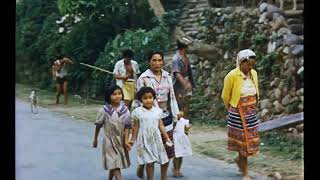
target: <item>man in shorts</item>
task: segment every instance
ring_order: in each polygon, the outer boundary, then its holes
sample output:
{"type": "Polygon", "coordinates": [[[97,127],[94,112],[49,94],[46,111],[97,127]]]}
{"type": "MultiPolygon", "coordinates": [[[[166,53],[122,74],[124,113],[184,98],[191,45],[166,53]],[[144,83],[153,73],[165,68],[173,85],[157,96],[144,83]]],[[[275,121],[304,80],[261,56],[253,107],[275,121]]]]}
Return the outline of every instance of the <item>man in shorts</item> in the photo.
{"type": "Polygon", "coordinates": [[[66,64],[73,64],[73,62],[69,59],[65,57],[61,58],[60,58],[54,62],[54,64],[52,67],[52,71],[53,75],[56,80],[56,87],[57,91],[56,96],[56,104],[59,104],[59,101],[60,93],[61,95],[63,90],[64,98],[64,105],[67,105],[68,99],[67,87],[68,85],[68,75],[66,67],[66,64]]]}

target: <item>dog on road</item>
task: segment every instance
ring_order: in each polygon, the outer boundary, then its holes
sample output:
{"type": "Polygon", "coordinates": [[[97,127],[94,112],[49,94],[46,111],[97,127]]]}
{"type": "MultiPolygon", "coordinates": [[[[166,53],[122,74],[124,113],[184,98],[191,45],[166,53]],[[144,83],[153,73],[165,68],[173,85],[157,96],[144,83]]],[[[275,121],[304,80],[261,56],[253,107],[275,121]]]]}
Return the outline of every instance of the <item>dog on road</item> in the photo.
{"type": "Polygon", "coordinates": [[[31,93],[30,97],[29,95],[30,101],[31,112],[37,114],[38,112],[38,104],[39,100],[37,94],[38,93],[34,90],[32,90],[31,93]]]}

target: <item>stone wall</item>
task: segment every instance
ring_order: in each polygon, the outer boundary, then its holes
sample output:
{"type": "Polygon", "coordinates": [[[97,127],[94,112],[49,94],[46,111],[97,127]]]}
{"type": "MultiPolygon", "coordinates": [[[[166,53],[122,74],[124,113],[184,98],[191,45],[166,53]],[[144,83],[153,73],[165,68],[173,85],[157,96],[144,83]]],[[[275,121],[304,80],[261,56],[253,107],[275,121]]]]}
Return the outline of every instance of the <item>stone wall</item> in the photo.
{"type": "MultiPolygon", "coordinates": [[[[284,115],[291,114],[303,111],[304,87],[303,83],[304,41],[303,31],[304,27],[303,16],[303,10],[300,5],[297,11],[288,10],[284,11],[273,5],[265,3],[260,4],[257,8],[237,7],[231,7],[221,8],[209,7],[207,2],[201,1],[186,0],[185,5],[181,12],[181,20],[178,26],[182,27],[182,30],[193,39],[194,43],[189,49],[189,55],[194,73],[198,91],[202,91],[207,98],[211,101],[208,107],[209,116],[213,119],[225,119],[225,112],[220,95],[223,85],[223,79],[228,72],[235,67],[235,58],[238,51],[245,48],[253,49],[258,55],[256,69],[260,79],[259,83],[261,94],[260,101],[258,106],[259,118],[263,121],[269,120],[284,115]]],[[[170,59],[171,55],[166,55],[166,59],[170,59]]]]}

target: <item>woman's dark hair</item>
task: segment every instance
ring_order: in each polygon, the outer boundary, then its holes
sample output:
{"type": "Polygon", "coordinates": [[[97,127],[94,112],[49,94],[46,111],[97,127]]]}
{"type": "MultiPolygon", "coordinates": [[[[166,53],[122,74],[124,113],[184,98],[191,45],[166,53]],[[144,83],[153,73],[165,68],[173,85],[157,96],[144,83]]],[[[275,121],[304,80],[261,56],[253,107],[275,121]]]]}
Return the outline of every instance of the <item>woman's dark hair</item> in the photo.
{"type": "Polygon", "coordinates": [[[256,56],[251,56],[241,61],[241,63],[248,62],[246,61],[252,60],[256,60],[256,56]]]}
{"type": "Polygon", "coordinates": [[[248,59],[245,59],[241,61],[240,64],[244,63],[248,61],[248,59]]]}
{"type": "Polygon", "coordinates": [[[158,54],[160,55],[163,60],[164,60],[164,56],[162,52],[160,51],[153,51],[149,52],[147,58],[149,63],[153,55],[158,54]]]}
{"type": "Polygon", "coordinates": [[[156,94],[154,90],[150,87],[143,87],[137,92],[136,96],[137,94],[137,98],[141,103],[142,101],[142,96],[147,93],[151,93],[153,96],[155,100],[156,98],[156,94]]]}
{"type": "Polygon", "coordinates": [[[178,40],[177,41],[177,48],[180,50],[184,48],[187,48],[189,46],[185,44],[184,44],[178,40]]]}
{"type": "Polygon", "coordinates": [[[120,90],[122,94],[122,99],[123,101],[123,97],[124,97],[122,89],[118,86],[116,85],[112,85],[110,86],[109,86],[105,92],[105,102],[108,102],[106,103],[111,104],[111,95],[115,90],[120,89],[120,90]]]}
{"type": "Polygon", "coordinates": [[[128,58],[132,59],[134,56],[133,50],[132,52],[130,49],[125,49],[122,53],[122,57],[124,58],[128,58]]]}

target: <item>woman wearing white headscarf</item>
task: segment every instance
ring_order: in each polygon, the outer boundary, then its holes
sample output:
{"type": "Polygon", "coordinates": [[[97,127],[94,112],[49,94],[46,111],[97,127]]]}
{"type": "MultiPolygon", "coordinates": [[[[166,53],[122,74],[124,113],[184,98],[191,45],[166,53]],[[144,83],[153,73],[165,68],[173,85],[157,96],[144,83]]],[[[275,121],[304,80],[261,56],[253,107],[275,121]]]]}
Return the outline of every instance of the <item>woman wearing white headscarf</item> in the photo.
{"type": "Polygon", "coordinates": [[[257,154],[259,151],[260,140],[258,132],[258,125],[256,109],[257,101],[259,98],[258,81],[257,72],[252,68],[256,61],[255,57],[256,57],[255,53],[250,49],[246,49],[238,52],[236,63],[236,68],[232,70],[225,76],[223,89],[221,97],[228,111],[228,118],[227,122],[228,128],[228,150],[236,151],[240,154],[235,160],[242,174],[244,179],[249,179],[248,172],[248,166],[247,157],[257,154]]]}

